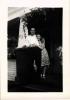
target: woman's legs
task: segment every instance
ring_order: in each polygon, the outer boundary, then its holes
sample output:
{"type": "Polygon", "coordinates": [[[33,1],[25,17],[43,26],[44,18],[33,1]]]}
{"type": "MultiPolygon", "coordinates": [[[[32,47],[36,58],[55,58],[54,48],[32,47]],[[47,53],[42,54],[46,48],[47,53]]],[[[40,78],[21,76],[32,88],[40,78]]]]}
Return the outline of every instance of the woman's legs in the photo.
{"type": "Polygon", "coordinates": [[[42,77],[45,79],[46,79],[46,75],[48,70],[48,65],[47,65],[43,67],[43,73],[42,77]]]}

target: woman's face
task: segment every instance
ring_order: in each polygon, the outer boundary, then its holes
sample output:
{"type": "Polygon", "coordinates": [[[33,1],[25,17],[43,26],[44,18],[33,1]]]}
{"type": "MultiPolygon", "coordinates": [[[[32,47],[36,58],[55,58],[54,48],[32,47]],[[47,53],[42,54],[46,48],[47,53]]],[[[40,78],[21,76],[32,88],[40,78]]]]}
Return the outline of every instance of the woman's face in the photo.
{"type": "Polygon", "coordinates": [[[38,33],[37,37],[38,41],[42,38],[41,37],[38,33]]]}

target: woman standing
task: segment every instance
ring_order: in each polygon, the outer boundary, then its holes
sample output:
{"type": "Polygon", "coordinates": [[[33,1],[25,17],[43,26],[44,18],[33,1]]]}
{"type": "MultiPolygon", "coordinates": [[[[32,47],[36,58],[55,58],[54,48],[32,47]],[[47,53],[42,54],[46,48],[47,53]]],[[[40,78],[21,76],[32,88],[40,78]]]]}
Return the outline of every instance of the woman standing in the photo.
{"type": "Polygon", "coordinates": [[[37,38],[39,43],[39,45],[41,49],[41,77],[45,79],[46,77],[46,72],[50,64],[48,53],[45,47],[45,39],[43,38],[41,38],[40,34],[37,34],[37,38]]]}

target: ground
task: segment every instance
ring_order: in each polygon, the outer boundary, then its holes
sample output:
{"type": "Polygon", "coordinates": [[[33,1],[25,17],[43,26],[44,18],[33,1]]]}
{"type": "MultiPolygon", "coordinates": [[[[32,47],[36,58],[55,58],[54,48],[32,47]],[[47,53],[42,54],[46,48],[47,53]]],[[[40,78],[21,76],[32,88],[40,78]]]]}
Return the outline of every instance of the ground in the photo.
{"type": "Polygon", "coordinates": [[[22,83],[18,83],[15,81],[16,73],[16,60],[11,59],[9,60],[8,61],[8,91],[11,92],[62,92],[62,88],[61,81],[56,79],[56,77],[53,77],[57,75],[53,75],[51,79],[51,77],[49,77],[45,80],[40,80],[39,82],[29,83],[25,84],[25,83],[20,84],[22,83]]]}

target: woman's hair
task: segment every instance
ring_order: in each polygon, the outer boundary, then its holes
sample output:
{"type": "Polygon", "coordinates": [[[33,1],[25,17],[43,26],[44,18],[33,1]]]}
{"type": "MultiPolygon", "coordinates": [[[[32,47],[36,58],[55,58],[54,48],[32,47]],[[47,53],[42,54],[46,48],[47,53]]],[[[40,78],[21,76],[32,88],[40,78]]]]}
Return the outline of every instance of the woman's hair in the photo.
{"type": "Polygon", "coordinates": [[[45,39],[39,34],[38,34],[35,36],[40,35],[40,41],[43,43],[45,43],[45,39]]]}

